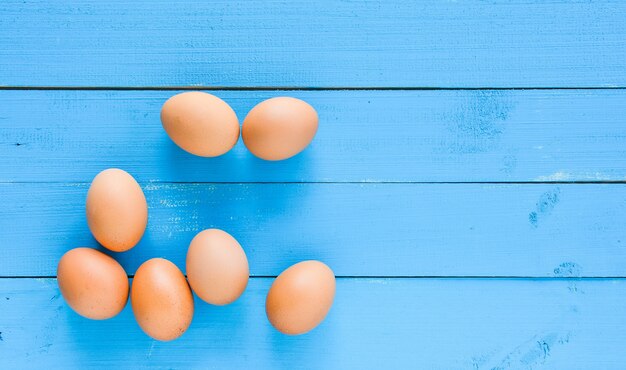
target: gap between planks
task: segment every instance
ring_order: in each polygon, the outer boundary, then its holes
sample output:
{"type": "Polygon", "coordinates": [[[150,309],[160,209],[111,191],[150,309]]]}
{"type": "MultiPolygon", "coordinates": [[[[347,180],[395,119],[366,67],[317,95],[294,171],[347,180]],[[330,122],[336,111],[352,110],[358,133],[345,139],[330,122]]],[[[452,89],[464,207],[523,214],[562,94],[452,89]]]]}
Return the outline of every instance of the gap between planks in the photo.
{"type": "MultiPolygon", "coordinates": [[[[334,277],[337,279],[385,279],[426,280],[430,279],[435,280],[444,279],[455,280],[523,280],[546,281],[564,281],[573,280],[577,281],[586,280],[619,280],[626,279],[626,276],[556,276],[552,277],[546,276],[510,276],[500,275],[488,276],[470,275],[466,276],[458,275],[443,276],[433,275],[416,276],[406,275],[388,276],[382,275],[340,275],[334,277]]],[[[0,276],[0,279],[57,279],[56,275],[23,275],[19,276],[0,276]]],[[[272,275],[254,275],[249,277],[251,279],[273,279],[278,276],[272,275]]],[[[128,278],[134,278],[134,274],[128,274],[128,278]]]]}
{"type": "Polygon", "coordinates": [[[308,87],[294,86],[205,86],[200,85],[196,86],[0,86],[0,90],[31,90],[38,91],[45,90],[72,91],[166,91],[189,90],[230,91],[456,91],[476,91],[487,90],[506,91],[529,90],[626,90],[626,87],[620,86],[565,87],[551,86],[505,87],[407,87],[365,86],[308,87]]]}
{"type": "MultiPolygon", "coordinates": [[[[470,181],[148,181],[143,183],[152,185],[185,184],[229,185],[250,184],[320,184],[335,185],[348,184],[363,185],[370,184],[374,185],[378,184],[401,185],[413,184],[422,185],[435,185],[439,184],[446,185],[540,185],[551,185],[556,184],[561,185],[578,184],[582,185],[587,184],[626,184],[626,180],[576,180],[572,181],[470,181]]],[[[92,182],[84,181],[75,182],[55,181],[0,181],[0,185],[21,184],[54,184],[79,185],[88,185],[92,182]]]]}

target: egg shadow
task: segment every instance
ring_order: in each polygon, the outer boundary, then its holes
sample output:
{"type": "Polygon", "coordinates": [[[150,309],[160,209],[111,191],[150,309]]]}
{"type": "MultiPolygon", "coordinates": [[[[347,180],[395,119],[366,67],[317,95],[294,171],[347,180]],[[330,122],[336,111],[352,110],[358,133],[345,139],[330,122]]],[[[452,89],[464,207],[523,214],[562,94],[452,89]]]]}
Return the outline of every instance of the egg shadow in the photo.
{"type": "Polygon", "coordinates": [[[220,156],[210,158],[197,156],[189,153],[180,148],[163,133],[162,144],[169,165],[164,169],[165,173],[162,174],[167,180],[177,182],[229,182],[235,179],[241,179],[245,175],[242,170],[240,160],[242,150],[239,143],[230,151],[220,156]]]}
{"type": "Polygon", "coordinates": [[[108,362],[112,358],[130,358],[137,355],[137,343],[147,342],[151,340],[141,331],[135,322],[135,327],[129,327],[128,322],[134,322],[129,301],[123,311],[113,318],[105,320],[93,320],[87,319],[77,314],[66,304],[60,307],[63,329],[64,341],[75,357],[78,364],[92,364],[96,362],[103,363],[108,362]]]}
{"type": "Polygon", "coordinates": [[[312,186],[310,174],[314,172],[314,154],[306,150],[296,156],[282,161],[268,161],[260,159],[248,152],[241,160],[249,179],[249,187],[251,199],[258,210],[264,211],[269,219],[283,217],[286,209],[297,209],[306,199],[307,191],[312,186]]]}
{"type": "MultiPolygon", "coordinates": [[[[174,209],[158,209],[164,213],[157,222],[174,218],[194,218],[193,231],[185,230],[181,242],[188,244],[196,233],[207,228],[220,228],[232,234],[241,244],[248,256],[251,275],[277,275],[281,271],[276,263],[268,260],[274,250],[273,259],[280,260],[289,255],[292,244],[302,243],[302,239],[293,240],[276,238],[276,244],[269,235],[280,235],[287,219],[293,219],[296,225],[307,216],[298,212],[308,201],[308,195],[315,184],[308,183],[315,170],[315,151],[313,145],[294,157],[281,161],[267,161],[257,158],[247,150],[241,139],[231,151],[219,157],[205,158],[189,154],[173,143],[165,134],[163,138],[168,160],[167,177],[185,183],[172,185],[178,189],[177,200],[194,205],[186,211],[174,209]]],[[[135,258],[144,255],[131,250],[127,256],[120,256],[130,266],[135,258]]],[[[154,243],[162,243],[162,239],[150,235],[148,231],[144,239],[150,239],[154,243]]],[[[176,254],[175,261],[184,272],[181,258],[176,254]]],[[[302,258],[293,255],[287,262],[294,262],[302,258]]],[[[160,207],[157,203],[148,205],[154,207],[160,207]]],[[[165,247],[159,246],[158,251],[165,247]]]]}
{"type": "Polygon", "coordinates": [[[258,315],[256,311],[260,308],[249,299],[250,292],[247,290],[233,303],[221,307],[204,302],[194,294],[194,319],[189,329],[184,336],[184,340],[194,344],[192,345],[203,350],[207,363],[214,362],[215,357],[228,358],[242,355],[242,350],[254,347],[258,339],[255,334],[258,315]],[[229,338],[226,342],[224,338],[229,338]]]}
{"type": "Polygon", "coordinates": [[[161,175],[170,181],[179,182],[199,182],[203,183],[214,182],[240,183],[271,182],[275,183],[310,182],[315,174],[315,147],[311,145],[296,156],[280,161],[268,161],[258,158],[248,151],[241,139],[229,152],[217,157],[200,157],[186,152],[164,135],[162,145],[165,149],[168,165],[161,175]]]}
{"type": "Polygon", "coordinates": [[[316,368],[332,368],[338,365],[333,359],[334,338],[333,333],[329,331],[329,325],[324,325],[324,327],[318,327],[307,333],[295,336],[283,334],[272,327],[269,336],[271,347],[271,360],[273,368],[284,369],[292,369],[305,364],[310,364],[316,368]],[[319,352],[320,348],[327,348],[328,352],[321,354],[319,352]]]}
{"type": "Polygon", "coordinates": [[[221,185],[222,195],[227,194],[220,203],[220,209],[231,217],[219,218],[225,222],[224,226],[237,231],[239,235],[234,235],[241,243],[248,256],[251,275],[256,276],[278,275],[284,267],[305,257],[301,255],[294,255],[295,247],[305,244],[310,238],[300,233],[295,233],[301,223],[307,222],[308,216],[306,209],[313,207],[310,196],[316,185],[308,183],[306,174],[313,168],[312,154],[305,151],[297,156],[281,162],[270,162],[257,158],[248,152],[241,160],[241,164],[245,170],[249,182],[243,183],[221,185]],[[284,175],[297,172],[302,176],[297,179],[283,180],[284,175]]]}

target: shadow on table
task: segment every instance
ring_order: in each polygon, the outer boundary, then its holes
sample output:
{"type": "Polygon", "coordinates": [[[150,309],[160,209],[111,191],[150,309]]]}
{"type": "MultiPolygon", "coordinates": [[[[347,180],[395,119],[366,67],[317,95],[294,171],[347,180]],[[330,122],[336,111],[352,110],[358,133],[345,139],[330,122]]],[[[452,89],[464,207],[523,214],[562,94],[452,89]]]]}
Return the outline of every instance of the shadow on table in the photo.
{"type": "Polygon", "coordinates": [[[301,336],[286,336],[272,328],[265,315],[265,297],[273,278],[252,279],[243,295],[235,303],[225,306],[214,306],[203,302],[196,297],[194,318],[188,330],[179,338],[170,342],[155,341],[143,333],[134,319],[130,302],[121,314],[111,320],[99,321],[90,320],[80,317],[64,303],[59,311],[61,315],[57,328],[60,332],[54,342],[68,348],[57,349],[73,357],[63,362],[81,365],[100,365],[124,363],[128,368],[151,366],[170,368],[206,367],[229,368],[275,368],[314,367],[329,368],[333,359],[323,351],[333,352],[333,325],[328,325],[301,336]]]}
{"type": "Polygon", "coordinates": [[[160,171],[160,178],[175,179],[175,181],[194,182],[225,182],[229,183],[248,182],[301,182],[312,181],[315,175],[315,152],[314,147],[308,148],[301,153],[289,159],[281,161],[266,161],[258,158],[248,151],[241,140],[232,150],[221,156],[212,158],[199,157],[188,153],[177,146],[165,136],[163,140],[164,156],[164,166],[160,171]]]}

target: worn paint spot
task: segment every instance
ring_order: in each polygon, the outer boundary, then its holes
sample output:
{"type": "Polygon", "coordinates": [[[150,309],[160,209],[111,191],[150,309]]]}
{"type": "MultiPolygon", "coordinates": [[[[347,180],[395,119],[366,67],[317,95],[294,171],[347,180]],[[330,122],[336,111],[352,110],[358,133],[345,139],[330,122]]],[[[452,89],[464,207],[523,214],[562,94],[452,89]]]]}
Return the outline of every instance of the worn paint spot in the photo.
{"type": "MultiPolygon", "coordinates": [[[[0,143],[7,144],[9,143],[15,147],[25,145],[25,143],[34,143],[39,148],[46,150],[53,150],[62,147],[67,138],[58,129],[56,132],[52,129],[26,129],[17,127],[4,129],[0,133],[0,143]]],[[[77,142],[76,145],[80,145],[77,142]]]]}
{"type": "Polygon", "coordinates": [[[541,197],[540,200],[537,204],[538,209],[541,213],[545,213],[551,211],[558,202],[559,198],[560,189],[558,188],[553,191],[544,193],[541,197]]]}
{"type": "Polygon", "coordinates": [[[537,227],[540,220],[551,213],[560,200],[560,188],[556,188],[551,191],[546,192],[542,194],[536,204],[535,211],[530,212],[528,216],[529,222],[533,227],[537,227]]]}
{"type": "Polygon", "coordinates": [[[582,273],[582,268],[579,264],[572,262],[565,262],[556,267],[553,271],[555,277],[580,277],[582,273]]]}
{"type": "Polygon", "coordinates": [[[153,340],[149,349],[149,350],[146,355],[146,358],[149,359],[152,355],[156,341],[154,340],[153,340]]]}
{"type": "Polygon", "coordinates": [[[150,182],[152,183],[150,183],[146,184],[143,188],[143,189],[145,192],[156,191],[159,189],[159,184],[150,182]]]}
{"type": "Polygon", "coordinates": [[[544,340],[540,340],[535,342],[535,347],[524,355],[521,359],[522,364],[532,364],[537,362],[544,363],[546,359],[550,354],[550,345],[544,340]]]}
{"type": "Polygon", "coordinates": [[[546,176],[540,176],[534,179],[537,181],[568,181],[572,179],[572,175],[568,173],[562,171],[558,171],[554,173],[546,176]]]}
{"type": "Polygon", "coordinates": [[[491,368],[495,370],[527,368],[533,368],[538,365],[544,365],[554,348],[559,345],[564,345],[570,342],[570,332],[562,334],[556,333],[549,333],[545,335],[538,335],[523,343],[507,354],[497,366],[491,368]]]}
{"type": "Polygon", "coordinates": [[[509,116],[512,106],[509,97],[509,93],[505,91],[481,91],[475,91],[464,100],[459,103],[458,108],[443,117],[449,124],[449,128],[453,135],[448,135],[450,141],[446,146],[452,153],[474,153],[483,152],[492,149],[499,141],[504,129],[504,123],[509,116]]]}
{"type": "Polygon", "coordinates": [[[2,332],[0,332],[0,341],[4,341],[3,337],[2,336],[2,332]]]}
{"type": "Polygon", "coordinates": [[[532,211],[534,212],[529,213],[529,221],[531,224],[532,225],[536,227],[537,225],[538,220],[537,217],[538,217],[536,212],[532,211]]]}
{"type": "Polygon", "coordinates": [[[571,173],[563,171],[558,171],[549,175],[539,176],[534,179],[535,181],[544,182],[556,182],[579,181],[599,181],[614,180],[617,179],[604,173],[598,172],[571,173]]]}
{"type": "Polygon", "coordinates": [[[480,368],[488,358],[485,356],[484,356],[480,355],[482,356],[472,357],[472,368],[475,369],[480,369],[480,368]]]}
{"type": "Polygon", "coordinates": [[[166,208],[176,208],[174,207],[184,206],[181,201],[174,201],[170,199],[162,199],[158,201],[160,205],[166,208]]]}
{"type": "Polygon", "coordinates": [[[39,353],[47,353],[52,345],[52,343],[48,343],[48,344],[43,345],[39,347],[39,353]]]}
{"type": "Polygon", "coordinates": [[[506,155],[503,160],[503,166],[500,170],[506,174],[510,174],[513,172],[517,165],[517,157],[514,155],[506,155]]]}
{"type": "Polygon", "coordinates": [[[585,292],[581,289],[578,287],[576,283],[572,281],[568,285],[568,291],[572,293],[576,293],[585,294],[585,292]]]}
{"type": "Polygon", "coordinates": [[[485,366],[492,357],[497,354],[497,350],[493,350],[488,353],[472,357],[471,362],[472,368],[475,369],[480,369],[485,368],[485,366]]]}
{"type": "MultiPolygon", "coordinates": [[[[576,278],[582,276],[582,268],[579,264],[572,262],[565,262],[556,267],[553,271],[555,277],[572,278],[576,278]]],[[[572,293],[577,293],[584,294],[584,291],[579,288],[576,283],[576,279],[570,281],[568,285],[568,291],[572,293]]]]}

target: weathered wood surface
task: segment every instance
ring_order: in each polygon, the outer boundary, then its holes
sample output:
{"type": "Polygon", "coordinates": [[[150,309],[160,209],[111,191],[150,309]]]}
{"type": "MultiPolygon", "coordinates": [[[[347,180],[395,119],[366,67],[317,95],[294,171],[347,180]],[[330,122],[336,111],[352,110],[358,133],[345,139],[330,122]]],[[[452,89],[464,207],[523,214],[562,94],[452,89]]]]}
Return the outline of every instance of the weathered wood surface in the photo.
{"type": "Polygon", "coordinates": [[[90,321],[75,314],[60,297],[55,279],[0,279],[0,358],[5,368],[48,368],[105,367],[128,368],[344,368],[375,369],[385,368],[464,369],[624,369],[623,349],[626,344],[626,285],[624,280],[518,279],[338,279],[336,300],[326,321],[309,334],[297,337],[285,336],[274,330],[265,317],[264,302],[271,279],[253,278],[241,299],[229,306],[215,308],[196,299],[195,316],[190,328],[179,340],[168,343],[155,342],[143,334],[135,322],[129,304],[119,317],[106,321],[90,321]]]}
{"type": "Polygon", "coordinates": [[[241,142],[230,152],[219,158],[202,158],[189,155],[173,144],[161,127],[159,115],[162,104],[177,91],[0,91],[0,181],[90,182],[98,172],[108,167],[120,167],[132,173],[139,181],[200,182],[374,182],[561,181],[626,181],[626,90],[526,91],[225,91],[213,92],[231,104],[241,120],[255,104],[274,95],[292,95],[308,101],[320,112],[320,129],[311,146],[301,154],[287,161],[267,162],[254,158],[241,142]]]}
{"type": "Polygon", "coordinates": [[[3,0],[0,8],[0,86],[278,86],[321,87],[361,86],[370,87],[626,87],[626,3],[622,1],[551,1],[535,0],[454,2],[450,1],[329,1],[194,1],[137,0],[105,1],[79,0],[67,2],[3,0]]]}
{"type": "MultiPolygon", "coordinates": [[[[239,240],[247,253],[252,275],[274,276],[291,264],[304,259],[320,259],[327,262],[340,276],[626,276],[626,184],[521,184],[514,185],[456,184],[151,184],[143,185],[149,207],[148,229],[141,243],[130,251],[116,255],[131,275],[144,260],[158,256],[170,259],[183,268],[188,245],[197,232],[212,226],[226,230],[239,240]]],[[[4,205],[0,218],[0,276],[54,276],[59,258],[67,250],[80,246],[97,246],[86,225],[85,202],[88,184],[31,183],[27,184],[0,184],[0,204],[4,205]]]]}

